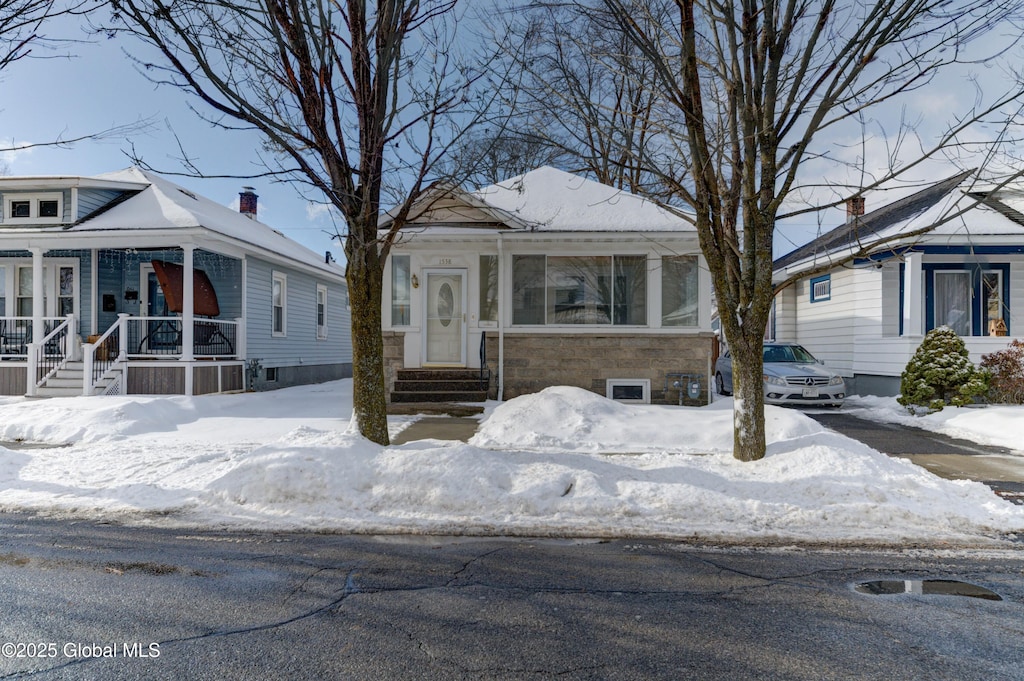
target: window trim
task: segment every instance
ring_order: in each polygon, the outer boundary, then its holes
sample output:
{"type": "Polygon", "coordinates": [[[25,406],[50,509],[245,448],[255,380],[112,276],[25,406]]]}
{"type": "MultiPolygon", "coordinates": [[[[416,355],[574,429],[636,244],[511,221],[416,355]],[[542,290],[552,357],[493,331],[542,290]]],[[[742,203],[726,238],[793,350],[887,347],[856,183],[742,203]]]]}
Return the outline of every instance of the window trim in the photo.
{"type": "MultiPolygon", "coordinates": [[[[1002,306],[1009,312],[1003,319],[1006,326],[1008,336],[1013,334],[1013,327],[1011,298],[1010,273],[1010,263],[1000,262],[971,263],[965,262],[931,263],[927,262],[922,264],[922,270],[924,277],[924,324],[926,333],[935,328],[934,299],[934,276],[936,272],[969,271],[972,304],[971,317],[971,333],[970,338],[987,337],[987,328],[982,328],[981,320],[984,316],[981,307],[982,294],[981,273],[998,271],[1002,273],[1001,288],[1002,306]]],[[[902,335],[902,298],[901,294],[901,324],[900,331],[902,335]]],[[[903,279],[903,265],[901,265],[901,287],[903,279]]]]}
{"type": "Polygon", "coordinates": [[[14,193],[5,193],[3,201],[3,224],[37,224],[44,225],[64,223],[64,209],[65,209],[63,192],[14,193]],[[58,205],[58,215],[53,217],[39,217],[39,203],[46,201],[56,201],[58,205]],[[12,217],[12,203],[29,201],[29,217],[12,217]]]}
{"type": "Polygon", "coordinates": [[[276,271],[272,271],[271,300],[271,331],[273,337],[287,337],[287,274],[276,271]],[[275,329],[275,306],[274,301],[273,284],[279,281],[281,285],[281,330],[275,329]]]}
{"type": "Polygon", "coordinates": [[[323,284],[316,284],[316,339],[323,340],[328,338],[328,287],[323,284]],[[321,293],[322,295],[322,304],[321,301],[321,293]]]}
{"type": "Polygon", "coordinates": [[[831,300],[831,274],[827,274],[816,277],[810,279],[809,294],[810,303],[826,302],[831,300]],[[823,287],[822,293],[816,293],[819,284],[827,284],[827,287],[823,287]]]}

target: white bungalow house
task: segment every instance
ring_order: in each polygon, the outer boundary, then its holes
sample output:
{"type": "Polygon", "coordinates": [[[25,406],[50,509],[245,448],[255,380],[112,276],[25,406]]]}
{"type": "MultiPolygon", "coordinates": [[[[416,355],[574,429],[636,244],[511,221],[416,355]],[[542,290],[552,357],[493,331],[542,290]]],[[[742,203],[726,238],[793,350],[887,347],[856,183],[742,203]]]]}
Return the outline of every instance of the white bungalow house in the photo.
{"type": "Polygon", "coordinates": [[[949,177],[903,199],[864,213],[862,200],[851,200],[846,223],[774,262],[776,282],[854,253],[859,256],[847,265],[833,267],[804,278],[776,295],[774,321],[768,332],[775,340],[797,342],[848,378],[853,394],[895,395],[899,393],[900,375],[928,331],[945,324],[962,336],[975,364],[983,354],[1003,349],[1013,337],[1024,337],[1024,191],[1009,189],[974,191],[972,171],[949,177]]]}
{"type": "MultiPolygon", "coordinates": [[[[649,200],[547,166],[503,182],[472,192],[449,187],[434,187],[414,210],[386,261],[382,304],[388,389],[391,403],[439,400],[467,400],[487,394],[503,400],[554,385],[572,385],[627,401],[706,402],[715,340],[710,325],[710,280],[692,224],[649,200]],[[450,384],[441,383],[442,370],[453,370],[450,384]]],[[[392,224],[386,216],[380,228],[392,224]]]]}
{"type": "Polygon", "coordinates": [[[97,176],[0,177],[0,395],[110,394],[202,394],[315,382],[351,375],[351,344],[345,280],[341,268],[256,220],[256,195],[247,188],[240,196],[240,213],[151,173],[134,168],[97,176]]]}

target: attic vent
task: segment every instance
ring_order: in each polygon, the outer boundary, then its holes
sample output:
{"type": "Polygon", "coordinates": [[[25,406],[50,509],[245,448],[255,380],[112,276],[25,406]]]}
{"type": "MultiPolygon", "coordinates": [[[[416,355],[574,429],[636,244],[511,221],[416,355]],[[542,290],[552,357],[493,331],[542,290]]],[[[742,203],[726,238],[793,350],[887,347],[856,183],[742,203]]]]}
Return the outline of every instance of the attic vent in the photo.
{"type": "Polygon", "coordinates": [[[194,200],[198,200],[196,196],[193,192],[180,188],[178,190],[185,195],[194,200]]]}

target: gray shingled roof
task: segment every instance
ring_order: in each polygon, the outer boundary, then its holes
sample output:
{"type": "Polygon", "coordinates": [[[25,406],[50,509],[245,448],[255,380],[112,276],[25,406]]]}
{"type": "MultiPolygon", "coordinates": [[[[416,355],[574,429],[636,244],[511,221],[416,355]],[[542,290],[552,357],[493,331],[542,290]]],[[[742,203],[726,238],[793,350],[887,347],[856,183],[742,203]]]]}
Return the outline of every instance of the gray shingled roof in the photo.
{"type": "Polygon", "coordinates": [[[802,246],[774,260],[774,269],[778,270],[798,262],[829,253],[865,241],[889,227],[924,212],[942,200],[949,192],[954,190],[975,171],[968,170],[931,185],[922,190],[861,216],[858,220],[850,221],[833,229],[802,246]]]}

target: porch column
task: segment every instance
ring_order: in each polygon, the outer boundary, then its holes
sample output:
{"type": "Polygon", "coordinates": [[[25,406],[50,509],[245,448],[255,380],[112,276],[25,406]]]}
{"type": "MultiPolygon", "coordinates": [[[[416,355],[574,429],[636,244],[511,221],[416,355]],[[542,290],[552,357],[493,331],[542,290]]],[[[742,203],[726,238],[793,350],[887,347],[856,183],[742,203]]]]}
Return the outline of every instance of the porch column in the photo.
{"type": "Polygon", "coordinates": [[[923,298],[922,253],[907,253],[904,257],[903,308],[903,336],[922,336],[924,332],[923,315],[923,298]]]}
{"type": "Polygon", "coordinates": [[[183,245],[183,275],[182,298],[182,361],[189,361],[194,360],[194,245],[183,245]]]}
{"type": "Polygon", "coordinates": [[[40,343],[45,336],[44,311],[44,303],[45,295],[43,265],[43,249],[37,247],[29,249],[32,255],[32,264],[33,288],[32,295],[33,299],[32,312],[32,343],[40,343]]]}

